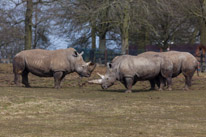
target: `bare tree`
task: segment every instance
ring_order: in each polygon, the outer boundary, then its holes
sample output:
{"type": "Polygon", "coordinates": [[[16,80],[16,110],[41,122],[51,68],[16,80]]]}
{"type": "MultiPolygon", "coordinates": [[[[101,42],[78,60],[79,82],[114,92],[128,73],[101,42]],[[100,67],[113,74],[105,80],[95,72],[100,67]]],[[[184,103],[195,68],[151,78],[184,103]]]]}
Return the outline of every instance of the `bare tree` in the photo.
{"type": "Polygon", "coordinates": [[[13,55],[17,52],[23,49],[24,41],[24,31],[23,22],[21,17],[18,16],[23,13],[21,9],[21,8],[16,7],[16,5],[11,1],[2,0],[1,2],[0,0],[0,14],[1,18],[0,19],[0,46],[1,50],[0,54],[0,58],[12,58],[13,55]]]}
{"type": "Polygon", "coordinates": [[[33,24],[32,20],[33,16],[32,17],[33,13],[33,1],[31,0],[26,0],[26,6],[25,21],[25,50],[31,49],[32,47],[32,24],[33,24]]]}
{"type": "Polygon", "coordinates": [[[195,32],[200,34],[200,43],[206,46],[206,0],[187,0],[181,3],[178,3],[179,6],[184,10],[184,14],[185,14],[190,18],[191,18],[196,22],[191,22],[195,27],[196,32],[195,30],[195,32]]]}
{"type": "Polygon", "coordinates": [[[96,49],[96,37],[99,37],[99,47],[103,52],[108,46],[106,45],[108,39],[116,41],[121,47],[122,54],[126,54],[128,52],[130,43],[131,44],[139,45],[142,49],[146,44],[157,44],[162,46],[162,48],[166,48],[171,42],[180,43],[194,42],[200,34],[201,43],[205,44],[206,39],[205,18],[205,0],[187,0],[181,2],[177,0],[153,0],[155,1],[147,0],[78,0],[8,0],[10,1],[2,0],[6,3],[13,3],[9,10],[2,6],[0,11],[2,16],[0,24],[4,29],[0,30],[1,31],[8,29],[11,30],[18,27],[21,32],[21,42],[24,37],[25,49],[36,48],[45,48],[49,43],[49,37],[51,28],[55,30],[56,35],[60,37],[65,36],[68,40],[70,46],[86,47],[91,44],[92,49],[96,49]],[[8,22],[13,25],[9,25],[3,22],[8,22]]]}
{"type": "Polygon", "coordinates": [[[170,1],[164,0],[156,0],[149,3],[148,4],[148,14],[146,14],[147,18],[147,19],[143,26],[145,27],[143,28],[147,28],[147,33],[149,29],[149,38],[152,43],[160,46],[164,49],[165,48],[167,48],[168,44],[175,42],[178,43],[182,43],[190,41],[188,40],[191,36],[189,32],[191,31],[191,24],[189,24],[189,20],[188,20],[187,16],[182,16],[181,12],[181,8],[177,5],[175,0],[170,1]]]}

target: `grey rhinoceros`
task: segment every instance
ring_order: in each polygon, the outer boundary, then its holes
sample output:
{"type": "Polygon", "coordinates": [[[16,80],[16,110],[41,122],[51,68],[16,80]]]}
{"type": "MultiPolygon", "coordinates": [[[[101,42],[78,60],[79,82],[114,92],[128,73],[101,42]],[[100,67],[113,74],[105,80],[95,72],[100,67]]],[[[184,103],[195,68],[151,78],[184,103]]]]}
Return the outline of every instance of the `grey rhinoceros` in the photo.
{"type": "Polygon", "coordinates": [[[56,88],[60,88],[60,84],[63,79],[65,75],[73,72],[77,72],[80,76],[87,77],[89,77],[94,69],[96,65],[90,62],[87,63],[83,60],[82,55],[84,53],[78,53],[75,49],[71,48],[66,48],[68,49],[63,49],[50,51],[48,50],[38,49],[26,50],[22,51],[15,56],[13,60],[13,66],[14,80],[15,84],[19,84],[19,80],[20,74],[22,77],[22,82],[26,87],[30,87],[30,85],[28,81],[28,73],[30,72],[35,75],[42,77],[54,77],[55,87],[56,88]]]}
{"type": "MultiPolygon", "coordinates": [[[[167,79],[168,84],[170,91],[171,89],[171,82],[172,72],[173,66],[171,62],[166,60],[166,59],[161,57],[157,55],[154,55],[154,57],[150,59],[143,57],[134,56],[126,55],[121,55],[123,56],[118,56],[113,59],[112,62],[107,64],[107,71],[105,75],[98,74],[101,78],[102,79],[98,79],[89,81],[90,83],[101,84],[102,88],[105,89],[113,85],[116,80],[118,80],[124,84],[124,86],[128,89],[124,92],[132,92],[131,89],[134,84],[138,81],[142,81],[147,80],[158,78],[163,78],[167,79]]],[[[161,81],[160,88],[161,89],[163,85],[161,81]]]]}
{"type": "MultiPolygon", "coordinates": [[[[184,89],[187,90],[191,87],[191,83],[194,73],[198,68],[198,62],[196,58],[191,54],[187,52],[172,51],[164,52],[155,52],[149,51],[151,52],[145,52],[141,54],[137,55],[140,57],[146,57],[151,58],[155,55],[163,56],[164,57],[171,61],[173,65],[173,72],[172,77],[177,77],[181,72],[184,76],[185,78],[185,84],[184,89]]],[[[153,86],[152,83],[151,86],[153,86]]]]}

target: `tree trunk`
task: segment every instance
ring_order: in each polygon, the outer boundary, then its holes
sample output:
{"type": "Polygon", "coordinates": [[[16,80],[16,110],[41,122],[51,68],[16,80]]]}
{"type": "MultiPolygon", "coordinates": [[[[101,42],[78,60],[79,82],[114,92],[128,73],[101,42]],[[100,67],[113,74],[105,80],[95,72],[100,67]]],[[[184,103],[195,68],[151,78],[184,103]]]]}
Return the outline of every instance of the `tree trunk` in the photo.
{"type": "Polygon", "coordinates": [[[90,60],[93,62],[95,62],[95,58],[96,44],[96,31],[95,26],[92,26],[91,30],[92,28],[91,32],[92,42],[92,49],[90,53],[90,60]]]}
{"type": "Polygon", "coordinates": [[[32,48],[32,18],[33,8],[33,4],[32,0],[27,0],[26,2],[27,10],[26,8],[25,21],[25,48],[23,49],[27,50],[32,48]]]}
{"type": "Polygon", "coordinates": [[[193,32],[191,37],[189,41],[189,43],[194,44],[195,44],[196,40],[196,37],[199,31],[196,27],[194,31],[195,32],[193,32]]]}
{"type": "Polygon", "coordinates": [[[104,34],[100,34],[99,39],[99,48],[101,53],[104,53],[106,49],[106,33],[102,33],[104,34]]]}
{"type": "Polygon", "coordinates": [[[122,39],[121,37],[122,41],[121,39],[122,43],[121,54],[128,54],[129,50],[129,41],[128,43],[129,39],[128,41],[128,35],[126,34],[122,34],[122,39]]]}
{"type": "Polygon", "coordinates": [[[130,20],[129,11],[129,3],[125,4],[124,14],[123,16],[123,20],[121,28],[121,40],[122,44],[121,53],[123,54],[127,54],[129,51],[129,24],[130,20]]]}
{"type": "Polygon", "coordinates": [[[206,12],[206,1],[204,0],[202,0],[201,2],[200,0],[201,10],[203,17],[201,17],[200,22],[200,43],[205,46],[206,46],[206,18],[205,20],[206,12]]]}
{"type": "Polygon", "coordinates": [[[148,37],[149,33],[148,35],[148,30],[144,27],[141,28],[141,33],[139,33],[138,42],[137,40],[138,45],[138,49],[139,49],[138,53],[144,52],[145,50],[145,46],[149,45],[149,35],[148,37]]]}
{"type": "Polygon", "coordinates": [[[106,32],[102,32],[104,33],[100,33],[99,40],[99,46],[100,54],[104,56],[103,57],[102,59],[105,61],[103,61],[106,66],[107,60],[107,56],[106,43],[106,32]]]}
{"type": "Polygon", "coordinates": [[[201,19],[200,26],[200,43],[205,46],[206,46],[206,23],[205,19],[201,19]]]}
{"type": "Polygon", "coordinates": [[[96,50],[96,33],[95,28],[96,27],[92,26],[91,34],[92,40],[92,50],[96,50]]]}
{"type": "Polygon", "coordinates": [[[38,40],[38,34],[37,33],[38,27],[37,22],[38,24],[38,4],[37,4],[33,7],[35,7],[35,14],[34,19],[35,17],[34,30],[34,41],[33,48],[34,50],[37,46],[38,40]]]}

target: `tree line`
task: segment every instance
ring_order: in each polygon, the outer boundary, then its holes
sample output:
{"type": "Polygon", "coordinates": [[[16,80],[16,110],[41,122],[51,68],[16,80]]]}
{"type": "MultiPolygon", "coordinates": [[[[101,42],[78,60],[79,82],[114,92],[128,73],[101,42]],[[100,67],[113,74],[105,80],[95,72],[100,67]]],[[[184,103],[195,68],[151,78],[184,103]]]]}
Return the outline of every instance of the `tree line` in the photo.
{"type": "Polygon", "coordinates": [[[0,40],[1,56],[11,56],[17,52],[24,50],[36,48],[46,48],[52,44],[51,41],[50,35],[54,35],[57,37],[65,37],[69,42],[68,46],[79,47],[86,47],[90,46],[93,50],[97,48],[97,44],[96,39],[99,38],[98,47],[102,52],[114,44],[120,46],[122,54],[126,54],[129,49],[129,45],[137,45],[142,48],[146,45],[157,45],[165,49],[170,43],[183,44],[188,43],[192,44],[198,42],[206,46],[206,0],[185,0],[183,1],[175,0],[96,0],[0,0],[0,40]]]}

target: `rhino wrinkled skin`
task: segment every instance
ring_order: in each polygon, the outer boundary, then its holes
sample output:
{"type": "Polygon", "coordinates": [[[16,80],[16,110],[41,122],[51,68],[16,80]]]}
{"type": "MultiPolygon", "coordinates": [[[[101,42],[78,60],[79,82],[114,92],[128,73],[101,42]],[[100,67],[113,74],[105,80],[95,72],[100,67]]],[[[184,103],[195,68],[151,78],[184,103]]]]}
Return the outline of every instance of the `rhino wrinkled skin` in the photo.
{"type": "Polygon", "coordinates": [[[55,87],[56,88],[60,88],[60,84],[63,79],[65,75],[73,72],[77,72],[80,76],[85,77],[89,77],[94,69],[96,65],[89,63],[84,62],[83,57],[82,59],[82,54],[79,54],[76,50],[72,48],[67,48],[69,49],[63,49],[51,51],[47,50],[39,49],[26,50],[22,51],[15,56],[13,60],[13,66],[14,80],[15,84],[20,84],[18,83],[20,75],[22,76],[22,82],[26,87],[30,87],[28,80],[28,73],[30,72],[35,75],[42,77],[54,77],[55,87]]]}
{"type": "Polygon", "coordinates": [[[194,73],[198,68],[198,62],[196,58],[191,54],[187,52],[172,51],[164,52],[155,52],[149,51],[151,52],[145,52],[141,54],[137,55],[140,57],[147,57],[149,58],[155,55],[159,55],[165,57],[172,62],[173,66],[173,72],[172,77],[176,77],[180,74],[182,73],[184,75],[185,79],[185,84],[184,89],[187,90],[191,87],[191,83],[194,73]]]}
{"type": "MultiPolygon", "coordinates": [[[[173,66],[172,63],[157,55],[154,55],[154,57],[150,59],[149,59],[145,57],[132,56],[128,55],[121,55],[123,56],[118,56],[113,59],[111,63],[108,63],[107,67],[107,71],[105,75],[102,75],[98,74],[102,77],[100,79],[89,81],[91,83],[101,84],[102,88],[105,89],[113,85],[116,80],[118,80],[123,83],[126,88],[127,88],[126,92],[131,92],[131,89],[134,84],[138,81],[150,80],[153,79],[157,78],[161,79],[163,78],[167,79],[168,85],[171,90],[171,84],[172,70],[173,66]]],[[[160,85],[163,85],[162,82],[160,85]]]]}

